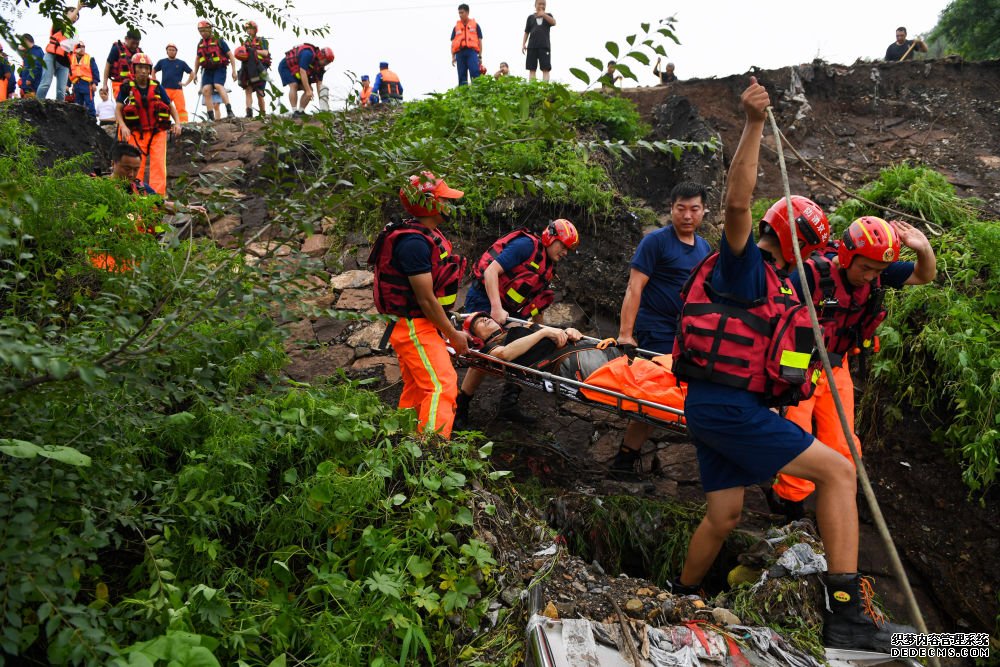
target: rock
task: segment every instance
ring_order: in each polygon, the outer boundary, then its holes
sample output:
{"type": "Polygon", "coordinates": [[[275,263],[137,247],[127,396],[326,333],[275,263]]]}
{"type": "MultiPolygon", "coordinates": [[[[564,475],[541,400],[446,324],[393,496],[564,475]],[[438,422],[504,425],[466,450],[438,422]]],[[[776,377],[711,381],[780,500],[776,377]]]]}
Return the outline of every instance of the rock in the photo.
{"type": "Polygon", "coordinates": [[[719,607],[712,610],[712,616],[715,623],[719,625],[741,625],[741,620],[735,615],[727,609],[719,607]]]}
{"type": "Polygon", "coordinates": [[[204,166],[200,171],[205,174],[212,173],[224,173],[243,168],[244,164],[242,160],[236,159],[227,161],[211,163],[204,166]]]}
{"type": "Polygon", "coordinates": [[[302,252],[311,257],[319,257],[325,254],[332,245],[333,241],[331,238],[323,234],[313,234],[305,239],[302,245],[302,252]]]}
{"type": "Polygon", "coordinates": [[[656,455],[662,472],[669,478],[679,481],[696,481],[700,479],[699,475],[697,457],[695,446],[690,444],[674,444],[658,451],[656,455]]]}
{"type": "Polygon", "coordinates": [[[319,319],[312,323],[313,332],[317,341],[323,344],[328,343],[340,336],[347,328],[350,325],[349,321],[326,317],[319,319]]]}
{"type": "Polygon", "coordinates": [[[336,304],[336,308],[342,310],[353,310],[360,311],[374,306],[374,297],[372,291],[368,289],[346,289],[341,294],[336,304]]]}
{"type": "Polygon", "coordinates": [[[291,379],[302,382],[307,382],[317,377],[333,375],[337,369],[349,365],[354,357],[353,350],[347,346],[339,345],[314,349],[296,351],[292,356],[291,362],[284,370],[291,379]]]}
{"type": "Polygon", "coordinates": [[[312,324],[309,319],[303,319],[284,328],[287,333],[284,343],[285,352],[314,343],[316,340],[312,324]]]}
{"type": "Polygon", "coordinates": [[[337,222],[334,218],[328,217],[324,217],[320,222],[319,226],[320,230],[323,234],[331,234],[335,230],[337,226],[337,222]]]}
{"type": "Polygon", "coordinates": [[[393,356],[370,356],[356,360],[351,367],[352,370],[363,370],[376,367],[381,367],[383,376],[386,383],[393,384],[397,382],[401,379],[401,375],[398,364],[398,360],[393,356]]]}
{"type": "Polygon", "coordinates": [[[625,611],[634,616],[639,615],[642,613],[644,606],[641,600],[636,598],[632,598],[625,603],[625,611]]]}
{"type": "Polygon", "coordinates": [[[586,585],[585,585],[580,582],[573,582],[572,585],[573,589],[581,593],[586,593],[587,589],[586,585]]]}
{"type": "Polygon", "coordinates": [[[608,431],[599,437],[596,442],[592,445],[590,455],[591,459],[598,462],[609,461],[617,454],[622,442],[622,433],[617,431],[608,431]]]}
{"type": "Polygon", "coordinates": [[[544,319],[547,325],[560,328],[575,327],[582,326],[586,319],[586,314],[581,307],[574,303],[569,303],[564,302],[554,304],[545,310],[544,319]]]}
{"type": "Polygon", "coordinates": [[[370,287],[374,285],[374,276],[373,272],[364,270],[349,270],[331,278],[330,283],[331,288],[336,290],[355,289],[370,287]]]}
{"type": "Polygon", "coordinates": [[[636,594],[638,596],[644,596],[648,597],[654,595],[654,591],[648,588],[643,588],[637,589],[636,594]]]}
{"type": "Polygon", "coordinates": [[[224,215],[210,225],[210,236],[214,241],[218,241],[231,234],[242,222],[241,217],[237,215],[224,215]]]}
{"type": "Polygon", "coordinates": [[[509,586],[501,589],[500,597],[507,606],[512,607],[516,605],[520,600],[521,594],[523,589],[517,587],[509,586]]]}
{"type": "Polygon", "coordinates": [[[258,241],[247,244],[245,249],[247,254],[256,258],[273,257],[284,257],[289,256],[292,252],[291,246],[269,241],[258,241]]]}
{"type": "Polygon", "coordinates": [[[385,323],[373,323],[356,331],[348,338],[347,343],[353,347],[366,347],[370,349],[378,349],[386,327],[385,323]]]}

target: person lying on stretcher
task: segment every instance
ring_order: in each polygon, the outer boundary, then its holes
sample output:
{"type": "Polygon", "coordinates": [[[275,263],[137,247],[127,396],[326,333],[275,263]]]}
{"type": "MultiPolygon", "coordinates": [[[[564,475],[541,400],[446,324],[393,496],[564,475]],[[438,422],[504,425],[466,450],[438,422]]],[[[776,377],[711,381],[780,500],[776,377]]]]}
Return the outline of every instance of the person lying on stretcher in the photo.
{"type": "MultiPolygon", "coordinates": [[[[649,360],[640,358],[630,359],[619,348],[601,343],[580,342],[583,337],[578,330],[570,328],[565,330],[540,325],[503,327],[483,311],[467,316],[463,327],[473,338],[472,347],[489,356],[644,400],[682,411],[685,390],[669,370],[669,361],[659,357],[649,360]]],[[[464,382],[457,401],[456,422],[461,418],[467,424],[469,407],[473,394],[481,380],[481,376],[473,387],[464,382]]],[[[669,412],[642,407],[641,412],[657,419],[672,422],[683,422],[682,417],[669,412]]],[[[583,388],[579,391],[586,399],[616,406],[617,398],[583,388]]],[[[625,401],[621,407],[628,411],[640,411],[639,405],[625,401]]]]}

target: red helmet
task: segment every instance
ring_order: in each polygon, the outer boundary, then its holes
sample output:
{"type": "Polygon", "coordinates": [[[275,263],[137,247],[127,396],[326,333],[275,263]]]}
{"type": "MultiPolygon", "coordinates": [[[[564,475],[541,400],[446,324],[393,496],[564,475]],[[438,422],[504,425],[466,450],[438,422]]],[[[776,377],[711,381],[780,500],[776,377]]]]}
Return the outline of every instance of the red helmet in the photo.
{"type": "Polygon", "coordinates": [[[233,56],[238,60],[242,61],[246,61],[249,57],[249,53],[246,47],[242,45],[240,45],[233,50],[233,56]]]}
{"type": "Polygon", "coordinates": [[[140,52],[133,55],[131,59],[131,65],[134,67],[138,65],[146,65],[152,68],[153,64],[150,57],[145,53],[140,52]]]}
{"type": "Polygon", "coordinates": [[[464,196],[463,192],[449,187],[443,179],[439,179],[432,172],[425,171],[420,175],[414,175],[410,177],[408,185],[400,189],[399,198],[405,210],[416,217],[427,217],[437,215],[442,211],[442,199],[458,199],[464,196]]]}
{"type": "Polygon", "coordinates": [[[255,21],[249,20],[251,21],[247,21],[244,25],[244,28],[247,29],[252,28],[256,30],[258,29],[258,25],[255,21]]]}
{"type": "Polygon", "coordinates": [[[489,313],[482,311],[478,311],[466,316],[462,327],[464,332],[468,334],[472,337],[472,343],[474,348],[482,348],[486,342],[483,339],[475,335],[472,330],[474,325],[479,319],[486,318],[491,318],[489,313]]]}
{"type": "MultiPolygon", "coordinates": [[[[794,195],[791,198],[798,238],[801,245],[800,251],[803,258],[807,257],[813,252],[826,246],[829,238],[830,228],[826,215],[820,207],[808,198],[794,195]]],[[[787,218],[787,199],[782,198],[768,209],[762,219],[760,233],[765,233],[765,224],[773,230],[778,237],[783,258],[790,263],[794,261],[790,227],[787,218]]]]}
{"type": "Polygon", "coordinates": [[[205,20],[201,20],[203,21],[199,21],[197,26],[199,30],[203,29],[204,28],[212,28],[212,24],[209,21],[205,20]]]}
{"type": "Polygon", "coordinates": [[[333,62],[335,58],[334,53],[330,47],[324,47],[319,50],[319,56],[328,64],[333,62]]]}
{"type": "Polygon", "coordinates": [[[549,224],[543,232],[541,238],[543,246],[548,247],[557,240],[562,242],[569,250],[573,250],[579,245],[580,239],[578,232],[573,223],[565,219],[558,219],[549,223],[549,224]]]}
{"type": "Polygon", "coordinates": [[[864,216],[852,222],[843,235],[838,251],[838,258],[842,268],[849,268],[855,257],[860,255],[877,262],[894,262],[898,260],[900,252],[900,241],[897,233],[891,224],[880,218],[873,216],[864,216]]]}

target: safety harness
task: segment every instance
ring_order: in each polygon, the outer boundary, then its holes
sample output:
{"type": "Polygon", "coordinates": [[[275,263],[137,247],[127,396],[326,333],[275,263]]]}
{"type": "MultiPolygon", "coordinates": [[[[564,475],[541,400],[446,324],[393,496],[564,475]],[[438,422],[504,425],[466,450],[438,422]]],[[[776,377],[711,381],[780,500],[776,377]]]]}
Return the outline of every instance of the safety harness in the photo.
{"type": "Polygon", "coordinates": [[[551,262],[540,239],[525,227],[511,232],[497,240],[480,258],[473,269],[473,276],[482,283],[485,271],[514,240],[523,237],[530,239],[534,246],[531,258],[508,271],[503,272],[498,278],[500,295],[503,306],[511,314],[523,318],[532,318],[554,302],[554,293],[548,286],[555,273],[555,264],[551,262]]]}

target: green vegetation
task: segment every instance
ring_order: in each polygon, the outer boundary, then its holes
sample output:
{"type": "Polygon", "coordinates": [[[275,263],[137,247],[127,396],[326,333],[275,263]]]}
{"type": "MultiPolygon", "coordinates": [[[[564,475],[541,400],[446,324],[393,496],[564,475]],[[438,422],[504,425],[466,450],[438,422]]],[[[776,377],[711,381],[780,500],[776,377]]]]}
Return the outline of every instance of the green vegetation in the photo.
{"type": "Polygon", "coordinates": [[[941,41],[947,44],[946,54],[955,53],[969,60],[984,60],[1000,58],[1000,0],[954,0],[941,13],[938,24],[931,33],[929,38],[932,42],[941,41]]]}
{"type": "Polygon", "coordinates": [[[40,172],[18,122],[0,115],[0,173],[10,175],[0,190],[0,350],[0,611],[4,619],[0,653],[18,664],[227,665],[455,663],[462,648],[477,636],[495,585],[496,563],[489,547],[474,537],[477,521],[495,511],[489,502],[476,502],[476,489],[494,477],[484,462],[491,448],[463,441],[441,444],[413,440],[413,413],[396,411],[356,385],[337,381],[313,387],[289,386],[273,377],[286,359],[268,314],[283,293],[292,299],[295,274],[262,276],[237,254],[194,240],[161,241],[135,228],[159,221],[153,199],[135,199],[117,181],[84,177],[75,161],[40,172]],[[116,271],[98,268],[90,261],[102,253],[114,258],[116,271]]]}
{"type": "Polygon", "coordinates": [[[883,215],[882,206],[890,206],[924,219],[943,230],[940,236],[930,236],[938,261],[938,278],[932,285],[906,288],[905,294],[890,292],[886,301],[890,316],[880,330],[881,352],[872,358],[873,392],[866,392],[862,408],[863,418],[870,422],[899,421],[902,406],[910,405],[938,422],[935,437],[953,453],[963,466],[963,478],[970,490],[982,494],[996,482],[1000,460],[1000,417],[996,397],[1000,395],[1000,224],[978,220],[974,201],[962,200],[942,175],[923,167],[901,165],[884,170],[879,179],[858,193],[879,206],[875,209],[853,200],[840,207],[831,220],[838,230],[860,215],[883,215]]]}

